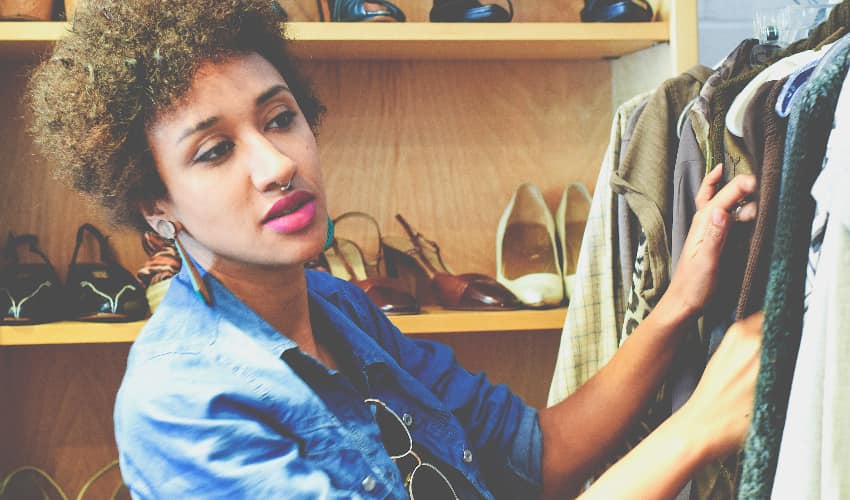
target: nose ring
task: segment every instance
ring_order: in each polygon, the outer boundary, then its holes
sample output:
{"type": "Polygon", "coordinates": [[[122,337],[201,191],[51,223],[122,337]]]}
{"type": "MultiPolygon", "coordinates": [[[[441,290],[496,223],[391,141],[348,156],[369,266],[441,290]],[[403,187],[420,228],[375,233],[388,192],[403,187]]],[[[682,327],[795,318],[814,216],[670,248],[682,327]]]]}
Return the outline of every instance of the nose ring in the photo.
{"type": "Polygon", "coordinates": [[[279,188],[281,192],[285,192],[291,190],[293,187],[293,181],[295,176],[293,173],[293,175],[285,185],[281,185],[280,188],[279,188]]]}

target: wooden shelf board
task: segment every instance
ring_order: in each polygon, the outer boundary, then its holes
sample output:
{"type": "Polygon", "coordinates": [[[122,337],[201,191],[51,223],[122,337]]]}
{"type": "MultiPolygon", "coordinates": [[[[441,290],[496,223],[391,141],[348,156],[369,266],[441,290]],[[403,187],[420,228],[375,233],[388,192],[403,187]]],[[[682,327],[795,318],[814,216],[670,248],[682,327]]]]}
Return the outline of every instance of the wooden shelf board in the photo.
{"type": "MultiPolygon", "coordinates": [[[[637,23],[517,23],[495,24],[457,23],[335,23],[295,22],[288,25],[288,36],[295,40],[295,51],[306,58],[322,60],[421,60],[595,59],[625,55],[669,39],[669,22],[637,23]]],[[[68,32],[68,24],[60,22],[0,22],[0,60],[25,59],[38,56],[68,32]]]]}
{"type": "Polygon", "coordinates": [[[125,323],[104,323],[63,321],[59,322],[33,325],[0,326],[0,346],[49,345],[80,344],[109,343],[119,343],[132,342],[144,324],[144,321],[125,323]]]}
{"type": "Polygon", "coordinates": [[[438,333],[463,333],[509,331],[521,331],[560,330],[563,326],[567,308],[561,308],[542,310],[521,310],[497,312],[461,311],[452,311],[434,307],[425,309],[423,314],[404,316],[390,316],[391,321],[403,332],[408,335],[438,333]]]}
{"type": "MultiPolygon", "coordinates": [[[[438,308],[426,308],[425,312],[417,315],[399,316],[390,316],[391,320],[400,330],[409,335],[443,333],[463,333],[486,332],[560,330],[564,322],[566,308],[542,310],[523,310],[499,312],[449,311],[438,308]]],[[[0,346],[54,345],[109,343],[123,343],[132,342],[144,324],[144,321],[125,323],[99,323],[64,321],[38,325],[0,326],[0,346]]]]}

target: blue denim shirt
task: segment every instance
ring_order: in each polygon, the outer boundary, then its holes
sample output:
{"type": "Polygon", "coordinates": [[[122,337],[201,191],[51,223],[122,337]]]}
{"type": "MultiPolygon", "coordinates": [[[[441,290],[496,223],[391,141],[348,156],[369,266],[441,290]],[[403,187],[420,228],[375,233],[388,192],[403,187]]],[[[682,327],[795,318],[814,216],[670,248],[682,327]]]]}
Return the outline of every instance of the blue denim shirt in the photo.
{"type": "MultiPolygon", "coordinates": [[[[209,274],[204,276],[214,301],[209,307],[194,295],[185,267],[172,281],[167,294],[132,346],[125,375],[115,403],[114,421],[122,475],[134,498],[407,498],[399,471],[382,446],[377,425],[358,395],[342,397],[319,380],[303,380],[281,356],[294,352],[307,358],[293,342],[276,331],[209,274]]],[[[503,385],[491,385],[483,374],[472,375],[459,366],[448,346],[403,336],[359,288],[324,273],[306,271],[312,324],[321,341],[344,346],[369,396],[381,399],[398,413],[412,416],[412,439],[469,481],[457,488],[460,497],[534,498],[540,493],[542,438],[536,413],[503,385]]],[[[337,374],[316,362],[329,377],[337,374]]]]}

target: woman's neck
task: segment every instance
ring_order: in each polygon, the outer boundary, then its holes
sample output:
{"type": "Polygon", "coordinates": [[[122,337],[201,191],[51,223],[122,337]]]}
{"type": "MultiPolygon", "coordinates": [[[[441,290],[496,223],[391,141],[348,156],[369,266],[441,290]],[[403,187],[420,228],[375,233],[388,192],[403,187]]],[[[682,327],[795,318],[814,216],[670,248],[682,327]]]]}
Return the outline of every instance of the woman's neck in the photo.
{"type": "Polygon", "coordinates": [[[213,264],[209,272],[225,285],[232,293],[279,332],[296,343],[302,351],[312,356],[331,368],[337,368],[336,362],[325,348],[317,342],[310,319],[309,303],[304,269],[300,266],[292,266],[260,269],[240,269],[235,271],[224,265],[213,264]]]}

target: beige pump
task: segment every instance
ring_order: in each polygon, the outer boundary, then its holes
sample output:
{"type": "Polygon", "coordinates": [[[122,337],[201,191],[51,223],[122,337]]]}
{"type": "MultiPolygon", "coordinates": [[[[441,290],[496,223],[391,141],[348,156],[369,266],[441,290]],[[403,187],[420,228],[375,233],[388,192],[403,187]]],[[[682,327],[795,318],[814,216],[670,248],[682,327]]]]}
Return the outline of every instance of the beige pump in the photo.
{"type": "Polygon", "coordinates": [[[517,188],[499,222],[496,241],[497,280],[514,293],[521,302],[530,307],[553,307],[561,304],[564,298],[564,287],[561,269],[557,256],[554,220],[538,188],[530,183],[524,183],[517,188]]]}
{"type": "Polygon", "coordinates": [[[573,183],[565,189],[562,195],[556,215],[556,229],[560,246],[562,267],[566,298],[569,302],[573,290],[577,263],[582,239],[586,224],[592,198],[587,188],[582,183],[573,183]],[[570,195],[574,190],[575,194],[570,195]]]}

